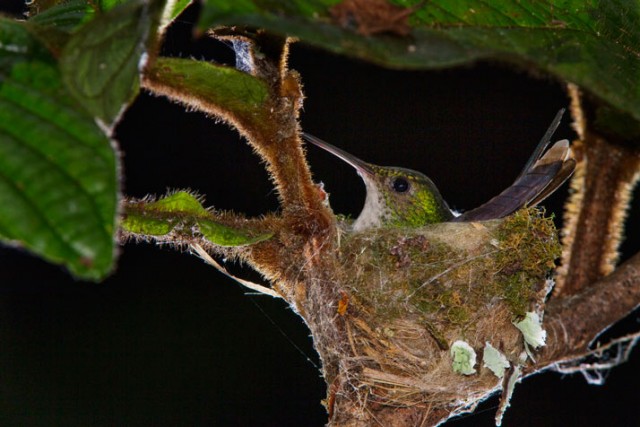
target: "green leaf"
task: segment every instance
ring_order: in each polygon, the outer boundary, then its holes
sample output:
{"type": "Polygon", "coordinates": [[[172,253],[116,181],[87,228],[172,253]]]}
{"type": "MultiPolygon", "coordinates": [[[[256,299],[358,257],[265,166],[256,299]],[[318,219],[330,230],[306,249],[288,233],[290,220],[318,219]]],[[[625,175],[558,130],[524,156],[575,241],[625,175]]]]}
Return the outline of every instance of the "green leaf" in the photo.
{"type": "Polygon", "coordinates": [[[71,93],[89,112],[109,126],[115,122],[125,107],[132,101],[139,91],[139,73],[145,62],[146,44],[152,29],[158,2],[135,0],[120,5],[105,13],[100,14],[74,34],[65,47],[60,58],[60,67],[64,81],[71,93]]]}
{"type": "MultiPolygon", "coordinates": [[[[67,43],[71,36],[72,32],[94,17],[94,8],[89,5],[86,0],[73,0],[68,2],[62,2],[34,15],[31,19],[26,22],[24,26],[31,34],[55,56],[59,56],[61,51],[67,43]]],[[[32,10],[38,11],[38,8],[32,5],[32,10]]]]}
{"type": "Polygon", "coordinates": [[[127,215],[122,220],[120,225],[124,231],[145,236],[164,236],[173,230],[176,224],[175,222],[169,218],[156,218],[150,217],[127,210],[127,215]]]}
{"type": "Polygon", "coordinates": [[[44,11],[33,16],[29,21],[30,24],[37,24],[38,27],[43,27],[54,28],[64,32],[71,32],[84,22],[90,20],[94,14],[94,9],[88,4],[87,0],[71,0],[73,1],[64,2],[49,8],[44,11]]]}
{"type": "Polygon", "coordinates": [[[107,11],[112,9],[120,5],[125,3],[130,0],[97,0],[96,5],[97,3],[97,5],[101,11],[107,11]]]}
{"type": "MultiPolygon", "coordinates": [[[[174,20],[179,15],[194,1],[192,0],[167,0],[163,15],[162,21],[163,25],[167,24],[174,20]]],[[[123,4],[131,0],[97,0],[97,5],[101,11],[108,11],[119,5],[123,4]]]]}
{"type": "Polygon", "coordinates": [[[352,11],[347,14],[349,24],[344,28],[331,16],[330,7],[340,2],[333,0],[300,1],[276,0],[267,2],[254,0],[232,1],[206,0],[200,25],[207,28],[225,25],[260,27],[279,34],[287,34],[334,52],[354,56],[391,67],[432,69],[459,65],[483,59],[499,60],[515,64],[527,69],[535,68],[576,84],[612,108],[640,121],[640,6],[638,0],[597,2],[577,0],[542,2],[535,0],[463,0],[459,1],[439,0],[398,0],[391,3],[406,6],[419,6],[407,19],[412,33],[406,37],[393,33],[393,22],[398,22],[397,13],[368,27],[392,29],[386,33],[359,34],[357,23],[362,12],[352,11]]]}
{"type": "Polygon", "coordinates": [[[54,7],[59,4],[63,3],[67,0],[33,0],[26,2],[29,7],[29,10],[31,14],[39,13],[45,11],[50,8],[54,7]]]}
{"type": "Polygon", "coordinates": [[[6,19],[0,17],[0,73],[9,73],[16,62],[28,60],[30,58],[36,58],[49,61],[51,58],[47,50],[32,36],[27,28],[18,22],[6,19]]]}
{"type": "Polygon", "coordinates": [[[191,4],[193,0],[168,0],[166,4],[165,8],[162,14],[161,22],[160,26],[162,31],[170,24],[191,4]]]}
{"type": "Polygon", "coordinates": [[[252,244],[268,239],[272,235],[232,227],[220,223],[213,214],[204,208],[196,196],[184,191],[180,191],[153,202],[142,201],[134,202],[125,202],[124,207],[125,215],[121,223],[121,227],[124,231],[142,236],[163,236],[174,230],[177,234],[175,242],[180,243],[180,235],[185,236],[185,241],[192,238],[195,225],[202,236],[212,243],[221,246],[240,246],[252,244]]]}
{"type": "Polygon", "coordinates": [[[125,210],[126,214],[121,223],[121,227],[126,231],[137,234],[153,236],[160,236],[165,235],[172,231],[175,227],[185,216],[190,217],[206,216],[208,212],[202,206],[195,196],[183,191],[179,191],[154,202],[141,202],[134,204],[127,204],[125,210]]]}
{"type": "Polygon", "coordinates": [[[159,58],[147,74],[150,79],[157,82],[171,91],[190,94],[191,98],[197,102],[210,105],[212,109],[217,109],[216,105],[224,105],[226,110],[240,117],[253,117],[264,112],[264,104],[268,97],[269,89],[266,83],[258,78],[229,67],[217,65],[207,62],[176,58],[159,58]]]}
{"type": "Polygon", "coordinates": [[[215,244],[220,246],[231,247],[241,246],[253,244],[269,239],[273,234],[260,234],[252,236],[252,235],[243,230],[233,228],[205,219],[199,219],[197,223],[200,231],[206,239],[215,244]]]}
{"type": "Polygon", "coordinates": [[[179,191],[147,205],[145,211],[153,211],[163,213],[177,214],[192,215],[190,216],[206,215],[208,212],[201,204],[199,200],[193,195],[185,191],[179,191]]]}
{"type": "Polygon", "coordinates": [[[19,61],[12,68],[10,74],[0,73],[0,236],[20,244],[53,262],[64,264],[77,276],[96,280],[103,277],[114,267],[114,223],[117,196],[116,158],[109,142],[90,117],[77,108],[63,88],[57,69],[53,65],[38,61],[19,61]]]}
{"type": "Polygon", "coordinates": [[[50,261],[67,266],[71,272],[81,277],[96,280],[103,277],[113,268],[115,219],[118,189],[116,159],[110,142],[96,125],[92,117],[82,110],[64,88],[59,72],[47,50],[33,38],[25,24],[0,19],[0,238],[23,246],[50,261]]]}

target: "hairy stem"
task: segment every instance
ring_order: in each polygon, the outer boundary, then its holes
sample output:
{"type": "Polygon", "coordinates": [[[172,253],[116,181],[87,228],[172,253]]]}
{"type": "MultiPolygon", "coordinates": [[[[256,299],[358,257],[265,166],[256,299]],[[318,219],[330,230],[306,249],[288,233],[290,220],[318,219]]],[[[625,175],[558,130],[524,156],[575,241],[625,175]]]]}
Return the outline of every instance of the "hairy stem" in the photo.
{"type": "Polygon", "coordinates": [[[602,277],[612,272],[618,259],[618,248],[623,236],[623,227],[634,184],[637,182],[640,170],[640,150],[637,145],[608,139],[593,130],[584,110],[584,100],[579,90],[574,86],[569,86],[572,99],[572,113],[580,140],[573,144],[577,162],[576,171],[571,181],[572,195],[566,206],[562,263],[558,271],[555,295],[573,295],[585,286],[589,286],[602,277]]]}
{"type": "Polygon", "coordinates": [[[545,327],[548,332],[548,344],[541,352],[539,364],[544,365],[563,359],[582,356],[587,351],[589,344],[601,333],[617,321],[621,319],[640,304],[640,253],[634,256],[616,269],[613,273],[601,279],[579,293],[574,295],[552,299],[547,305],[547,310],[545,316],[545,327]]]}

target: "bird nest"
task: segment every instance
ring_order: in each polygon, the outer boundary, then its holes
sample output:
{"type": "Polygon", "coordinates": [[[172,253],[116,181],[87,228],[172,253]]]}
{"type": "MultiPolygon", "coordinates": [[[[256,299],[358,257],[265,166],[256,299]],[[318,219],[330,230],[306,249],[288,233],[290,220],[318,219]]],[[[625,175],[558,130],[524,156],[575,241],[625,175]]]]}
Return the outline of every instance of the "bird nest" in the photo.
{"type": "Polygon", "coordinates": [[[340,263],[337,280],[345,292],[336,309],[343,319],[348,340],[347,356],[342,358],[340,393],[347,394],[359,389],[355,395],[387,405],[435,407],[458,400],[462,407],[498,389],[511,373],[520,369],[537,347],[544,344],[544,333],[541,327],[545,299],[550,289],[549,275],[561,250],[552,220],[544,217],[541,211],[532,208],[522,210],[506,219],[474,223],[443,223],[417,229],[380,229],[342,235],[340,246],[340,263]]]}

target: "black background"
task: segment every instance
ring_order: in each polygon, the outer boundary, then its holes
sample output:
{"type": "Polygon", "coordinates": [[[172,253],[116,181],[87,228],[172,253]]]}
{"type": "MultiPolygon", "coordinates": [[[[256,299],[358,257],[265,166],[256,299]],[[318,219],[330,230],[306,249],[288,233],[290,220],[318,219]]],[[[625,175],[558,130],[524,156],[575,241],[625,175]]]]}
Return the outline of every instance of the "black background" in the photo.
{"type": "MultiPolygon", "coordinates": [[[[100,285],[74,280],[63,270],[16,249],[0,248],[0,425],[5,426],[179,426],[321,426],[327,418],[319,402],[326,394],[310,339],[301,319],[283,304],[268,297],[244,296],[244,290],[195,257],[147,244],[128,244],[121,248],[117,271],[100,285]]],[[[489,199],[512,182],[557,111],[569,103],[561,84],[491,62],[450,70],[423,72],[394,71],[335,56],[301,45],[293,46],[290,66],[302,74],[306,97],[302,118],[303,129],[373,163],[403,166],[427,172],[453,208],[469,209],[489,199]]],[[[142,92],[117,129],[123,160],[123,188],[126,195],[163,194],[167,189],[190,188],[206,196],[207,204],[255,215],[277,210],[277,198],[258,158],[233,130],[202,115],[142,92]]],[[[582,377],[547,373],[528,379],[517,387],[504,426],[640,426],[638,379],[640,375],[640,353],[636,351],[628,363],[611,371],[604,387],[588,386],[582,377]]],[[[315,179],[324,182],[335,212],[357,215],[364,199],[364,187],[351,168],[314,147],[307,148],[315,179]]],[[[192,9],[170,30],[163,54],[233,63],[231,48],[208,39],[191,40],[189,23],[196,12],[192,9]]],[[[448,426],[491,426],[497,402],[495,398],[483,404],[476,414],[451,421],[448,426]]],[[[628,239],[623,246],[624,259],[639,250],[640,208],[636,199],[627,230],[628,239]]],[[[559,215],[566,188],[545,204],[559,215]]],[[[555,139],[574,138],[567,115],[555,139]]],[[[638,326],[637,312],[617,328],[618,333],[638,326]]],[[[256,274],[235,268],[238,273],[257,280],[256,274]]]]}

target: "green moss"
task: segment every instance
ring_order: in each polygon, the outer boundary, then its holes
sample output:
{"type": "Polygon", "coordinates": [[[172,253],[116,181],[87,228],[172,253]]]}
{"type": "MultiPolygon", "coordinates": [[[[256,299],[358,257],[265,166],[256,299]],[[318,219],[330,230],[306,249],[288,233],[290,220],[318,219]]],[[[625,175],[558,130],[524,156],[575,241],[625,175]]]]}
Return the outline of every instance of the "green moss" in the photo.
{"type": "Polygon", "coordinates": [[[521,211],[506,219],[478,224],[462,223],[443,223],[416,229],[388,228],[346,235],[342,241],[344,276],[340,280],[348,286],[359,302],[380,321],[387,322],[410,315],[422,318],[422,322],[440,331],[438,335],[447,336],[453,331],[470,334],[478,321],[487,316],[489,310],[505,309],[516,319],[524,315],[539,298],[547,275],[560,252],[553,222],[536,209],[521,211]]]}
{"type": "Polygon", "coordinates": [[[464,306],[453,306],[449,308],[448,313],[446,313],[448,321],[455,325],[466,325],[469,321],[471,317],[470,313],[468,308],[464,306]]]}
{"type": "Polygon", "coordinates": [[[534,281],[523,272],[519,272],[505,277],[500,277],[497,283],[500,287],[500,291],[513,313],[518,316],[523,316],[529,306],[531,300],[535,294],[533,286],[534,281]]]}
{"type": "Polygon", "coordinates": [[[550,270],[554,268],[556,259],[561,255],[561,247],[558,241],[554,224],[552,218],[544,217],[544,211],[538,208],[522,209],[506,219],[497,231],[496,236],[499,243],[500,251],[495,258],[497,292],[505,299],[515,316],[522,317],[531,307],[533,301],[544,285],[546,277],[550,270]]]}

